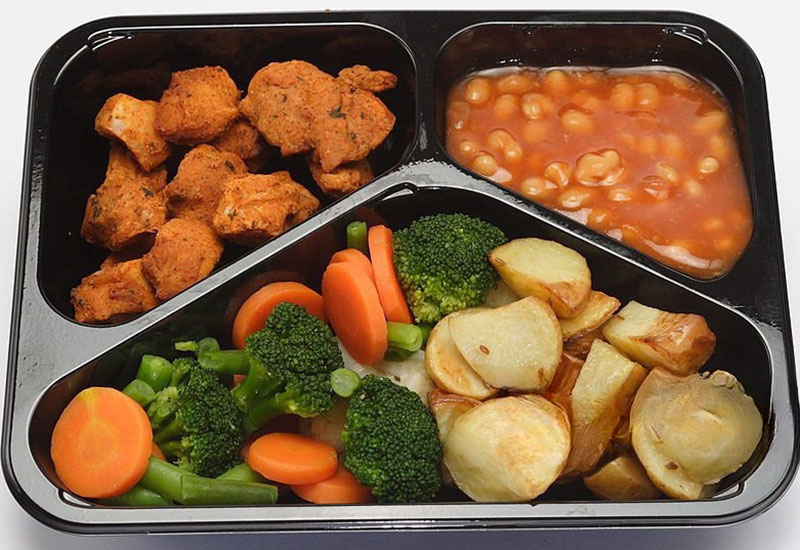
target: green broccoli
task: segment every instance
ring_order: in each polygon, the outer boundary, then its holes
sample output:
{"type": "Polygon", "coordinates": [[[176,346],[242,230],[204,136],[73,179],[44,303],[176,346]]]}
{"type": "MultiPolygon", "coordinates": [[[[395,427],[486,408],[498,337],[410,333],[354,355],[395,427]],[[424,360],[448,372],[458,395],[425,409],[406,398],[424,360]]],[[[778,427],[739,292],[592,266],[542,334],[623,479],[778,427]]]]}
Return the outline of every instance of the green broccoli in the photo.
{"type": "Polygon", "coordinates": [[[360,390],[351,397],[342,437],[345,447],[344,465],[360,482],[368,487],[379,502],[400,503],[431,501],[441,486],[439,467],[442,451],[435,420],[417,394],[406,388],[395,384],[387,378],[368,375],[362,379],[360,390]]]}
{"type": "Polygon", "coordinates": [[[281,414],[292,414],[304,417],[310,417],[325,413],[333,407],[336,397],[331,386],[331,372],[344,367],[342,354],[337,341],[327,324],[307,312],[303,307],[289,303],[281,303],[274,308],[267,321],[265,328],[248,337],[245,353],[249,355],[250,369],[244,382],[233,390],[233,397],[238,406],[247,413],[244,424],[246,432],[253,432],[272,418],[281,414]]]}
{"type": "Polygon", "coordinates": [[[398,278],[417,323],[434,323],[449,313],[482,304],[485,300],[488,292],[497,286],[499,276],[488,261],[488,252],[507,241],[506,237],[500,229],[479,219],[462,214],[442,214],[419,218],[407,228],[394,233],[394,261],[398,278]]]}
{"type": "Polygon", "coordinates": [[[173,363],[173,372],[168,386],[158,392],[148,411],[154,431],[154,440],[168,457],[184,470],[204,476],[215,477],[241,462],[241,450],[243,442],[242,427],[242,414],[236,406],[230,392],[220,381],[216,373],[200,366],[196,360],[191,358],[178,358],[173,363]]]}

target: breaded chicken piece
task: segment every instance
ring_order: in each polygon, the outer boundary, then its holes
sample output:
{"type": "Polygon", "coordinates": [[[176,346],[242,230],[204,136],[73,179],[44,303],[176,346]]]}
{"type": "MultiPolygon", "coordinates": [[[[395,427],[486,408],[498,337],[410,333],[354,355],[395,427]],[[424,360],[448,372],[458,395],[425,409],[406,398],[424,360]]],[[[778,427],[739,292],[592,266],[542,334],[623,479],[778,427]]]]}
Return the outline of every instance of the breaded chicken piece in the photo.
{"type": "Polygon", "coordinates": [[[237,155],[227,152],[222,152],[210,145],[203,144],[194,148],[185,155],[178,168],[176,176],[164,189],[169,217],[193,219],[211,225],[216,208],[222,193],[221,186],[223,182],[235,176],[248,173],[246,165],[237,155]]]}
{"type": "Polygon", "coordinates": [[[326,195],[337,198],[354,191],[362,187],[371,181],[375,177],[367,160],[363,160],[345,164],[339,166],[330,172],[324,172],[319,164],[309,158],[309,165],[310,171],[314,180],[326,195]]]}
{"type": "Polygon", "coordinates": [[[166,222],[166,207],[162,190],[166,183],[166,168],[162,166],[150,172],[144,172],[122,145],[112,144],[105,181],[87,201],[81,232],[84,239],[90,243],[97,244],[113,251],[118,251],[130,246],[138,245],[156,232],[166,222]]]}
{"type": "Polygon", "coordinates": [[[343,69],[338,73],[338,79],[354,87],[374,93],[380,93],[395,88],[397,84],[397,76],[390,72],[382,70],[371,70],[367,65],[354,65],[354,66],[343,69]]]}
{"type": "Polygon", "coordinates": [[[240,95],[238,88],[225,69],[219,66],[211,67],[206,66],[173,73],[169,86],[164,92],[157,106],[155,123],[158,130],[167,140],[174,143],[194,145],[212,140],[227,130],[239,115],[238,106],[240,95]]]}
{"type": "Polygon", "coordinates": [[[119,141],[124,144],[144,171],[150,171],[162,164],[169,156],[171,152],[170,145],[155,128],[155,119],[157,102],[150,100],[141,100],[125,94],[119,93],[109,98],[98,113],[95,120],[95,130],[102,136],[119,141]]]}
{"type": "Polygon", "coordinates": [[[214,228],[220,236],[233,242],[249,246],[257,246],[279,235],[288,229],[306,219],[319,209],[319,202],[305,187],[292,180],[288,172],[283,171],[265,175],[248,175],[228,180],[223,186],[223,195],[218,205],[213,224],[214,228]]]}
{"type": "Polygon", "coordinates": [[[254,173],[259,171],[269,158],[269,149],[257,129],[244,119],[239,119],[231,127],[210,143],[219,150],[235,154],[245,162],[249,171],[254,173]]]}
{"type": "Polygon", "coordinates": [[[159,302],[150,283],[146,279],[143,272],[141,259],[136,259],[103,268],[82,279],[80,284],[71,291],[71,302],[75,311],[75,319],[80,322],[93,323],[110,321],[119,316],[145,312],[156,306],[159,302]]]}
{"type": "Polygon", "coordinates": [[[241,111],[260,132],[268,143],[280,147],[283,156],[314,151],[324,171],[329,172],[341,164],[363,159],[386,138],[394,125],[395,117],[381,101],[372,94],[333,77],[307,62],[295,61],[272,63],[258,71],[249,83],[247,95],[240,104],[241,111]]]}
{"type": "Polygon", "coordinates": [[[156,296],[163,300],[170,298],[193,285],[210,274],[219,261],[223,251],[223,244],[211,227],[197,220],[176,218],[167,222],[157,234],[153,248],[143,258],[143,268],[145,276],[155,290],[156,296]]]}

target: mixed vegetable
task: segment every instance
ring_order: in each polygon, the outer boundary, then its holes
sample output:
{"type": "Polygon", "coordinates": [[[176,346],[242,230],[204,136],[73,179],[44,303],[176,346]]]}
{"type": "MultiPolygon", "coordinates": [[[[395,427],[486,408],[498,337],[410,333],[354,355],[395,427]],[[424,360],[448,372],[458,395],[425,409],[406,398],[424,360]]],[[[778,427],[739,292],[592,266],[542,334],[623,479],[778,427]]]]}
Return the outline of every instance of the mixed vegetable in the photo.
{"type": "Polygon", "coordinates": [[[536,498],[557,481],[581,480],[592,493],[603,499],[702,498],[749,459],[761,438],[763,422],[759,411],[732,374],[722,371],[697,374],[715,350],[716,337],[700,315],[664,312],[632,301],[620,310],[620,301],[592,288],[590,269],[582,255],[557,243],[535,238],[508,240],[498,227],[461,213],[422,217],[394,234],[387,226],[353,222],[346,229],[347,248],[334,253],[321,279],[320,293],[295,281],[272,282],[251,294],[238,310],[227,350],[213,337],[174,343],[177,359],[144,354],[136,378],[122,389],[91,387],[79,393],[64,410],[53,431],[51,454],[60,481],[73,493],[112,506],[227,505],[272,504],[289,491],[304,501],[322,504],[427,502],[437,498],[443,485],[454,486],[475,501],[524,501],[536,498]]]}

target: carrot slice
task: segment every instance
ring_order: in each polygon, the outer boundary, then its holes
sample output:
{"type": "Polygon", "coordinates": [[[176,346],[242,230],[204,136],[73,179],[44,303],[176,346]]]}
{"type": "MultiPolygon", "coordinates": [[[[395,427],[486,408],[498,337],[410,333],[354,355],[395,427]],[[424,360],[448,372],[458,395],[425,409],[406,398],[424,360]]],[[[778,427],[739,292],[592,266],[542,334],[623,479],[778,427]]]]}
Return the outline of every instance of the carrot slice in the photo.
{"type": "Polygon", "coordinates": [[[382,360],[388,345],[387,328],[376,287],[362,269],[350,262],[329,264],[322,278],[322,291],[327,315],[333,329],[345,348],[357,362],[367,365],[377,363],[382,360]]]}
{"type": "Polygon", "coordinates": [[[151,454],[155,457],[165,461],[167,460],[163,452],[158,445],[154,442],[153,441],[151,454]]]}
{"type": "Polygon", "coordinates": [[[372,265],[368,257],[360,251],[354,248],[348,248],[337,252],[331,257],[330,264],[337,263],[352,262],[364,270],[369,276],[370,280],[375,281],[373,271],[372,265]]]}
{"type": "Polygon", "coordinates": [[[153,434],[147,414],[134,400],[117,390],[105,387],[90,387],[80,392],[66,407],[56,423],[51,440],[51,456],[58,476],[67,489],[82,497],[93,498],[109,498],[125,493],[134,486],[145,473],[152,453],[153,434]]]}
{"type": "Polygon", "coordinates": [[[398,281],[393,260],[393,240],[392,231],[384,225],[378,225],[370,228],[368,236],[368,241],[375,283],[386,319],[394,322],[412,324],[413,319],[405,298],[405,295],[398,281]]]}
{"type": "Polygon", "coordinates": [[[266,285],[254,293],[243,303],[234,320],[232,334],[233,344],[238,349],[244,349],[246,342],[246,337],[264,328],[265,323],[275,306],[283,302],[293,303],[304,307],[309,313],[318,317],[324,321],[326,320],[322,296],[301,283],[293,282],[275,282],[266,285]]]}
{"type": "Polygon", "coordinates": [[[328,478],[335,474],[338,466],[338,458],[335,448],[321,441],[294,433],[276,432],[261,436],[250,445],[246,460],[249,467],[271,481],[293,485],[315,483],[328,478]]]}
{"type": "Polygon", "coordinates": [[[338,469],[332,477],[316,483],[303,485],[292,485],[291,489],[298,496],[304,500],[318,504],[354,504],[371,502],[373,497],[369,489],[358,482],[354,475],[347,470],[340,464],[338,469]]]}

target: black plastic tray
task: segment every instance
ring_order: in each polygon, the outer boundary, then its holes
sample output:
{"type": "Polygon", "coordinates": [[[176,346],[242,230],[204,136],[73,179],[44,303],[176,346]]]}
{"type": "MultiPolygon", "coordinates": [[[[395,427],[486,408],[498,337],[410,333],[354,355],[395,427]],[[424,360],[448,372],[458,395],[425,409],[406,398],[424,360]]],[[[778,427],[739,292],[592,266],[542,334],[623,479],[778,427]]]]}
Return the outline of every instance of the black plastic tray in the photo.
{"type": "Polygon", "coordinates": [[[697,15],[672,12],[371,12],[110,18],[86,24],[55,42],[35,71],[31,92],[2,445],[3,471],[13,494],[31,515],[56,529],[84,533],[428,529],[445,530],[695,525],[723,525],[745,520],[767,509],[786,491],[797,469],[798,404],[763,73],[754,54],[740,38],[722,25],[697,15]],[[217,507],[160,509],[100,507],[74,498],[58,487],[49,456],[49,440],[56,418],[68,400],[89,383],[118,385],[129,379],[142,352],[162,350],[170,340],[200,330],[226,340],[235,303],[270,270],[291,268],[314,287],[331,252],[342,245],[343,226],[352,219],[383,220],[397,228],[425,212],[458,211],[476,214],[504,228],[510,236],[541,235],[579,250],[589,260],[595,287],[626,300],[634,298],[658,307],[704,314],[720,340],[709,365],[733,372],[748,389],[768,423],[762,442],[751,461],[724,482],[722,492],[704,501],[599,502],[575,485],[555,487],[531,504],[478,504],[444,494],[442,502],[420,505],[217,507]],[[228,68],[242,89],[254,71],[270,61],[294,58],[307,59],[332,71],[357,61],[399,73],[401,86],[386,99],[398,116],[397,127],[373,160],[383,176],[255,251],[234,251],[213,275],[142,316],[117,326],[92,327],[70,320],[68,289],[99,263],[99,253],[81,241],[78,230],[83,203],[102,175],[107,146],[92,133],[92,118],[106,96],[121,89],[145,97],[157,97],[172,69],[218,63],[228,68]],[[444,97],[453,80],[474,69],[516,63],[544,66],[566,65],[635,66],[659,63],[689,71],[716,85],[731,104],[753,202],[755,231],[747,251],[729,274],[714,281],[697,281],[562,216],[531,203],[453,164],[443,149],[444,97]]]}

